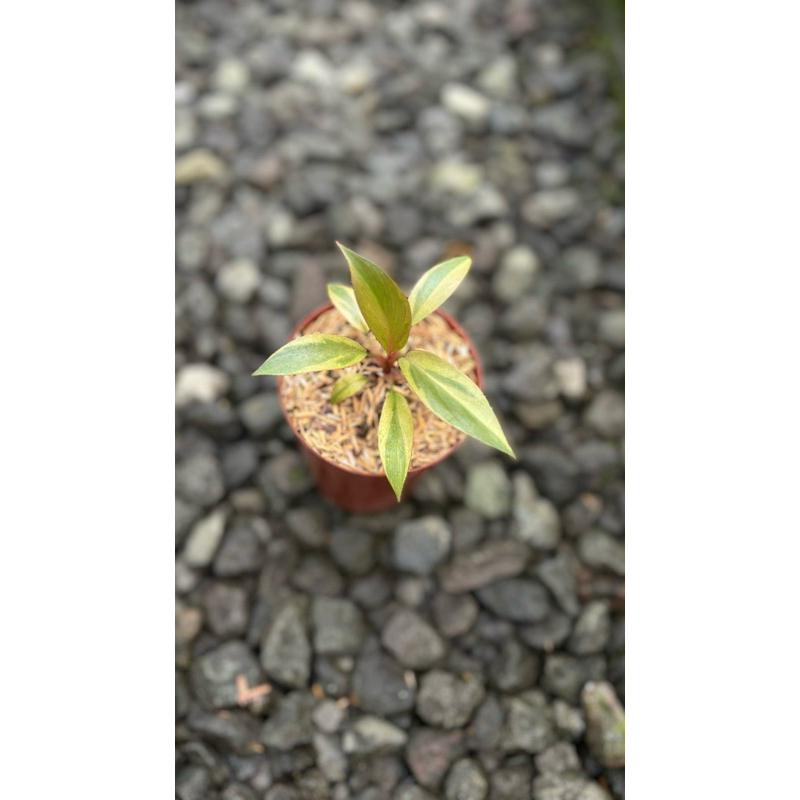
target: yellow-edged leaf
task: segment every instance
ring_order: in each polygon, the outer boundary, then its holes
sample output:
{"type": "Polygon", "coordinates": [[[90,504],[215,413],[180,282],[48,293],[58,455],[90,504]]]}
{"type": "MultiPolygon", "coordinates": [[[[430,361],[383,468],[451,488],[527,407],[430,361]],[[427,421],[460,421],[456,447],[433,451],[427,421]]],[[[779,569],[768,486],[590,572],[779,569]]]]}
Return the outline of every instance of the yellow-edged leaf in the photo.
{"type": "Polygon", "coordinates": [[[409,302],[412,313],[412,325],[416,324],[427,316],[437,308],[454,292],[469,270],[471,263],[470,256],[459,256],[436,265],[423,274],[415,285],[409,297],[409,302]]]}
{"type": "Polygon", "coordinates": [[[327,292],[331,301],[338,311],[347,319],[349,323],[362,332],[367,333],[369,328],[360,311],[353,289],[343,284],[328,283],[327,286],[327,292]]]}
{"type": "Polygon", "coordinates": [[[411,388],[428,408],[439,417],[463,432],[511,456],[515,456],[504,435],[499,423],[486,398],[476,384],[449,362],[431,353],[421,350],[412,350],[399,359],[398,363],[411,388]]]}
{"type": "Polygon", "coordinates": [[[359,373],[348,373],[337,378],[332,387],[329,402],[332,403],[338,403],[352,396],[362,389],[369,381],[368,377],[359,373]]]}
{"type": "Polygon", "coordinates": [[[413,435],[413,419],[406,399],[397,392],[389,391],[386,395],[378,429],[379,452],[386,476],[395,492],[399,503],[411,458],[413,435]]]}
{"type": "Polygon", "coordinates": [[[286,344],[272,355],[255,371],[252,375],[277,375],[336,369],[346,367],[359,362],[366,354],[365,348],[353,340],[342,336],[313,333],[298,338],[286,344]]]}
{"type": "Polygon", "coordinates": [[[387,353],[397,352],[406,344],[411,326],[411,312],[408,300],[394,281],[378,266],[338,243],[348,262],[355,296],[362,314],[372,333],[387,353]]]}

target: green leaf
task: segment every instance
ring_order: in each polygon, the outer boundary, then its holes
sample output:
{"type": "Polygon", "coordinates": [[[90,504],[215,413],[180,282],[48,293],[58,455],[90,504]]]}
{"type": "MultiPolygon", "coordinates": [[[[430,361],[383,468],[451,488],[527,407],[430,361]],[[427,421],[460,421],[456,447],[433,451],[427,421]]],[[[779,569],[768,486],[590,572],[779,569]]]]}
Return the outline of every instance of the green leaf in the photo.
{"type": "Polygon", "coordinates": [[[327,286],[327,292],[331,301],[338,311],[346,318],[349,323],[362,332],[367,333],[369,328],[360,311],[353,289],[343,284],[328,283],[327,286]]]}
{"type": "Polygon", "coordinates": [[[378,434],[379,451],[384,470],[399,503],[411,458],[413,435],[413,419],[406,399],[397,392],[389,391],[386,395],[379,423],[378,434]]]}
{"type": "Polygon", "coordinates": [[[409,297],[409,302],[412,312],[412,325],[416,324],[427,316],[437,308],[454,292],[469,270],[472,260],[467,256],[459,256],[436,265],[422,275],[415,285],[409,297]]]}
{"type": "Polygon", "coordinates": [[[252,375],[277,375],[336,369],[346,367],[359,362],[366,354],[365,348],[351,339],[342,336],[313,333],[294,339],[270,356],[252,375]]]}
{"type": "Polygon", "coordinates": [[[359,373],[348,373],[339,377],[334,383],[331,390],[330,403],[338,403],[352,396],[362,389],[369,381],[368,377],[359,373]]]}
{"type": "Polygon", "coordinates": [[[348,261],[355,297],[365,320],[373,334],[387,353],[397,352],[406,344],[411,326],[411,311],[407,298],[393,280],[375,264],[337,243],[348,261]]]}
{"type": "Polygon", "coordinates": [[[398,364],[412,389],[432,412],[461,431],[511,456],[515,456],[504,435],[499,423],[486,398],[476,384],[449,362],[431,353],[420,350],[412,350],[399,360],[398,364]]]}

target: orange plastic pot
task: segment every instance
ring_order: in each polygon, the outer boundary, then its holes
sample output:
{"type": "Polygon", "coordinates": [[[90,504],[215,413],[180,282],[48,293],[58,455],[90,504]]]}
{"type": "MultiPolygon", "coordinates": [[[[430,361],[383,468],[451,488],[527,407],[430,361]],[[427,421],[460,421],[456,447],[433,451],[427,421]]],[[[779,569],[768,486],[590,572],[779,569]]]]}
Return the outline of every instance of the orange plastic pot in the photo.
{"type": "MultiPolygon", "coordinates": [[[[357,513],[369,513],[385,510],[397,504],[397,499],[391,486],[383,472],[373,473],[342,465],[324,457],[309,446],[293,424],[287,412],[283,397],[283,379],[279,376],[277,380],[277,389],[283,415],[297,438],[302,453],[319,492],[328,499],[348,512],[357,513]]],[[[480,361],[473,345],[463,328],[446,312],[437,309],[437,314],[466,342],[475,365],[476,383],[482,388],[483,373],[480,361]]],[[[458,444],[442,452],[437,459],[423,466],[409,470],[404,486],[403,499],[407,497],[424,472],[450,455],[459,446],[458,444]]],[[[331,303],[325,303],[298,322],[292,330],[289,337],[290,341],[318,316],[333,307],[331,303]]]]}

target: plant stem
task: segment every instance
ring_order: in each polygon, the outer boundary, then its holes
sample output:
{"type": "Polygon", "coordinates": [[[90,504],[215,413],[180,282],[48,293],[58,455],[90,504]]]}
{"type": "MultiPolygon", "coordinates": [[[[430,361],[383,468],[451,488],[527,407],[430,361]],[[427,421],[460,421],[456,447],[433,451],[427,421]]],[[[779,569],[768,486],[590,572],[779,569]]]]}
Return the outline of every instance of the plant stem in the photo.
{"type": "Polygon", "coordinates": [[[388,374],[391,371],[392,367],[396,360],[397,356],[397,352],[393,351],[385,355],[383,366],[383,370],[384,374],[388,374]]]}

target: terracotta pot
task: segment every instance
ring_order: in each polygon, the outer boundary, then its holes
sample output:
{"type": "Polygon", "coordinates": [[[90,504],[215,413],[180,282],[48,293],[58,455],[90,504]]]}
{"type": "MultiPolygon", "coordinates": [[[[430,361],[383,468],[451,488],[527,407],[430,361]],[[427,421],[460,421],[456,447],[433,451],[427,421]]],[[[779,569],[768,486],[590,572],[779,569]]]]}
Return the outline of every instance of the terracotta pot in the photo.
{"type": "MultiPolygon", "coordinates": [[[[324,457],[310,448],[292,423],[285,406],[282,394],[282,377],[277,378],[277,390],[283,414],[298,440],[299,446],[320,493],[344,510],[355,513],[375,512],[384,510],[397,504],[397,499],[391,486],[384,473],[373,473],[342,465],[324,457]]],[[[481,388],[483,378],[482,367],[474,347],[463,328],[446,312],[437,309],[436,313],[466,342],[475,365],[476,383],[481,388]]],[[[460,445],[456,445],[444,451],[436,460],[424,466],[409,470],[404,486],[403,499],[407,497],[424,472],[451,454],[460,445]]],[[[333,304],[329,302],[319,307],[297,323],[289,334],[289,342],[320,314],[332,308],[333,304]]]]}

